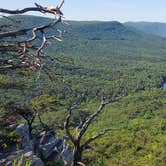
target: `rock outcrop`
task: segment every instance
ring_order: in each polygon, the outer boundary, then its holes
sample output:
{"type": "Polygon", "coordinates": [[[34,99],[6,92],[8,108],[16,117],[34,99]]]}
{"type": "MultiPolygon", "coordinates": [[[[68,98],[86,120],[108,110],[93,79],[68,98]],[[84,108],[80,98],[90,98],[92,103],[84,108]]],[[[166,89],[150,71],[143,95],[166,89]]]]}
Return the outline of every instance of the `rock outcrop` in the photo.
{"type": "Polygon", "coordinates": [[[72,158],[72,152],[68,147],[65,140],[61,139],[57,139],[52,132],[47,132],[45,131],[41,133],[40,134],[36,142],[36,146],[37,154],[41,155],[42,156],[44,160],[53,161],[51,162],[56,162],[60,160],[61,159],[65,160],[66,162],[70,163],[72,158]]]}
{"type": "Polygon", "coordinates": [[[62,139],[56,138],[54,132],[50,131],[44,131],[37,135],[32,138],[34,139],[30,139],[29,134],[28,126],[24,124],[18,124],[20,125],[16,125],[8,126],[16,130],[16,133],[20,135],[21,136],[21,140],[19,144],[19,150],[16,151],[16,148],[12,147],[11,147],[9,151],[5,153],[0,153],[0,165],[3,166],[12,166],[12,163],[18,159],[22,158],[24,163],[28,161],[31,161],[31,165],[34,166],[44,166],[44,164],[42,160],[47,161],[55,162],[55,163],[61,160],[62,160],[66,163],[69,163],[66,165],[70,165],[72,158],[72,152],[68,147],[66,141],[62,139]]]}
{"type": "Polygon", "coordinates": [[[3,166],[13,166],[14,161],[16,164],[17,166],[17,163],[21,160],[22,162],[21,163],[22,165],[26,165],[27,162],[29,162],[31,166],[44,166],[44,164],[42,160],[31,151],[27,152],[26,152],[22,150],[16,152],[12,152],[7,155],[9,156],[7,156],[4,158],[0,160],[0,165],[3,166]]]}

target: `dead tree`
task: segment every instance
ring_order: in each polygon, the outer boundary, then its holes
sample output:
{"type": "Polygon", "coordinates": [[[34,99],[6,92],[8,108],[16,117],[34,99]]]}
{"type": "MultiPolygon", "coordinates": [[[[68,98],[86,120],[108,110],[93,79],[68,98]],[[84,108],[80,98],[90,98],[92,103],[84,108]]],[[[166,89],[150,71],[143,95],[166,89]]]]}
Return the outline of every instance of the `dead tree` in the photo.
{"type": "Polygon", "coordinates": [[[82,142],[82,138],[87,130],[89,126],[98,115],[103,111],[105,107],[109,102],[107,102],[105,98],[103,98],[99,107],[96,112],[95,112],[85,119],[85,121],[81,122],[81,124],[76,129],[76,136],[73,135],[70,130],[70,121],[72,113],[72,109],[73,110],[75,106],[69,108],[68,110],[68,114],[65,121],[64,126],[66,133],[69,139],[73,145],[74,146],[73,151],[73,161],[72,165],[74,166],[85,165],[82,162],[82,155],[84,150],[88,148],[89,144],[93,141],[99,138],[104,135],[112,129],[107,129],[103,131],[102,132],[95,135],[90,138],[83,143],[82,142]]]}
{"type": "MultiPolygon", "coordinates": [[[[54,16],[54,19],[50,20],[50,23],[49,23],[39,26],[14,30],[0,31],[0,37],[1,41],[5,41],[7,39],[11,41],[13,43],[8,43],[0,42],[0,52],[16,52],[18,59],[19,59],[17,63],[9,64],[6,65],[5,62],[0,64],[0,69],[9,69],[22,68],[41,69],[42,67],[41,57],[42,51],[45,47],[48,40],[53,39],[60,41],[62,40],[63,32],[59,29],[56,28],[57,24],[62,23],[63,12],[62,14],[61,9],[64,3],[64,0],[60,3],[60,5],[56,7],[44,7],[36,3],[35,2],[35,7],[23,8],[25,9],[19,10],[12,10],[4,9],[0,8],[0,13],[3,14],[8,14],[13,15],[20,14],[24,14],[31,11],[35,12],[39,12],[45,14],[50,14],[54,16]],[[55,28],[55,34],[54,34],[50,36],[49,35],[46,31],[46,30],[55,28]],[[13,42],[12,38],[15,38],[19,40],[17,42],[13,42]],[[29,34],[31,34],[31,37],[29,37],[29,34]],[[21,36],[23,38],[18,38],[21,36]]],[[[8,19],[12,20],[14,19],[9,16],[2,16],[8,19]]]]}

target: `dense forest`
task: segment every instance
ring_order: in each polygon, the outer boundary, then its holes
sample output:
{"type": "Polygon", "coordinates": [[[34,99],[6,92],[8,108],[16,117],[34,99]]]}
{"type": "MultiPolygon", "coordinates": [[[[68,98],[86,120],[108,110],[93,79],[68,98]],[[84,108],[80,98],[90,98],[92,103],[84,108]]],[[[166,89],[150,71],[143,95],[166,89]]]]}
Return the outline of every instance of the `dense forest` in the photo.
{"type": "MultiPolygon", "coordinates": [[[[102,165],[125,166],[164,166],[166,163],[166,114],[165,110],[166,106],[166,92],[163,88],[163,85],[166,80],[166,38],[147,33],[128,24],[124,24],[115,21],[111,22],[89,21],[67,21],[68,25],[58,27],[65,30],[63,42],[51,42],[47,43],[47,47],[44,51],[42,59],[44,64],[47,68],[37,72],[28,69],[22,70],[18,69],[14,70],[0,70],[0,110],[2,116],[8,106],[14,105],[20,108],[30,105],[31,107],[39,109],[43,123],[53,128],[57,136],[62,138],[66,138],[65,132],[63,126],[66,116],[66,107],[72,102],[77,102],[81,105],[72,112],[72,119],[71,126],[74,133],[74,128],[78,125],[80,117],[84,117],[90,115],[98,107],[102,95],[108,96],[112,99],[121,96],[120,100],[111,102],[107,105],[105,109],[92,124],[88,129],[83,139],[84,140],[106,128],[113,129],[105,135],[93,142],[83,155],[83,161],[86,165],[93,166],[102,165]]],[[[22,22],[23,26],[27,28],[49,22],[50,19],[41,17],[29,16],[18,16],[11,17],[22,22]]],[[[7,63],[10,64],[15,60],[12,54],[4,52],[0,56],[0,62],[5,59],[13,59],[7,63]]],[[[0,26],[7,22],[12,25],[12,28],[16,28],[21,25],[1,17],[0,26]]],[[[0,134],[9,137],[13,137],[10,141],[16,141],[15,134],[4,131],[0,134]]],[[[38,119],[36,119],[33,125],[35,131],[41,127],[38,119]]],[[[51,36],[54,30],[48,30],[51,36]]],[[[3,150],[7,150],[7,146],[3,145],[3,150]]],[[[18,118],[18,121],[24,122],[24,120],[18,118]]],[[[68,146],[72,148],[70,141],[68,146]]]]}

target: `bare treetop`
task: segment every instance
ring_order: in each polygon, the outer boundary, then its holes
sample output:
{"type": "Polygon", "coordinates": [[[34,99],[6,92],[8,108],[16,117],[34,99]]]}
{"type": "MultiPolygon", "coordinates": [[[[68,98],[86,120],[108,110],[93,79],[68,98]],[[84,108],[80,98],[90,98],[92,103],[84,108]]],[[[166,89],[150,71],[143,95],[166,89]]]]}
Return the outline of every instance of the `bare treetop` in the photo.
{"type": "Polygon", "coordinates": [[[60,10],[64,3],[64,0],[60,3],[61,4],[55,7],[44,7],[36,3],[35,2],[35,7],[31,7],[25,8],[21,10],[17,9],[18,10],[12,10],[0,8],[0,13],[11,14],[22,14],[32,11],[44,13],[44,14],[49,13],[55,15],[63,15],[63,14],[60,10]]]}
{"type": "MultiPolygon", "coordinates": [[[[61,8],[64,4],[64,0],[58,6],[54,7],[44,7],[36,3],[35,2],[35,7],[30,7],[19,10],[19,9],[15,10],[11,10],[5,9],[0,8],[0,13],[5,14],[15,15],[18,14],[23,14],[31,11],[35,12],[39,12],[45,14],[50,14],[54,16],[54,19],[51,20],[50,23],[44,24],[43,25],[29,28],[25,28],[19,29],[13,31],[9,30],[4,32],[0,32],[0,39],[6,40],[4,39],[8,38],[8,39],[13,37],[18,38],[18,37],[23,35],[24,39],[19,39],[15,46],[17,52],[19,56],[19,62],[16,64],[12,64],[10,67],[8,64],[7,68],[27,68],[40,69],[42,66],[41,57],[41,53],[44,47],[45,47],[48,40],[53,39],[60,41],[62,40],[62,37],[63,33],[60,29],[56,29],[54,35],[49,36],[49,35],[46,31],[46,30],[51,28],[55,28],[57,24],[62,22],[62,18],[63,14],[61,10],[61,8]],[[31,33],[31,37],[29,37],[28,33],[31,33]],[[40,36],[38,35],[36,34],[40,34],[40,36]]],[[[0,44],[0,51],[12,51],[10,43],[7,45],[0,44]]],[[[0,66],[0,70],[2,68],[6,68],[5,64],[2,66],[0,66]]],[[[9,17],[7,16],[10,20],[10,15],[9,17]]]]}

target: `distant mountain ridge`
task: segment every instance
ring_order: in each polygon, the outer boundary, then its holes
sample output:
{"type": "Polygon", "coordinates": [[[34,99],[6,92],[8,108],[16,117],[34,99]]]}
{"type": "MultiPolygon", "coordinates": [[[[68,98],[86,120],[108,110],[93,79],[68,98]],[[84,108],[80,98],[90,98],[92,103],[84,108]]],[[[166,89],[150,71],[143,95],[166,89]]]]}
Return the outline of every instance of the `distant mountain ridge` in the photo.
{"type": "Polygon", "coordinates": [[[123,24],[126,25],[130,27],[133,27],[146,33],[147,33],[163,37],[166,37],[166,23],[154,22],[127,22],[123,24]]]}
{"type": "MultiPolygon", "coordinates": [[[[56,52],[59,54],[63,53],[66,54],[74,55],[76,54],[80,56],[84,55],[89,56],[111,56],[113,57],[118,55],[122,55],[133,56],[131,57],[137,56],[141,57],[142,55],[146,54],[146,56],[155,56],[161,53],[165,54],[166,50],[166,39],[161,37],[150,34],[135,27],[130,25],[131,23],[125,23],[123,24],[117,21],[67,21],[70,25],[64,25],[56,27],[66,31],[62,43],[57,42],[53,42],[47,46],[49,52],[56,52]]],[[[13,17],[18,20],[20,20],[23,24],[15,24],[13,27],[21,28],[26,27],[26,28],[31,27],[42,25],[51,21],[49,18],[35,16],[25,15],[18,15],[13,17]]],[[[48,32],[50,36],[54,30],[54,33],[56,29],[51,29],[48,32]]],[[[2,24],[8,20],[1,19],[0,24],[2,24]]]]}

